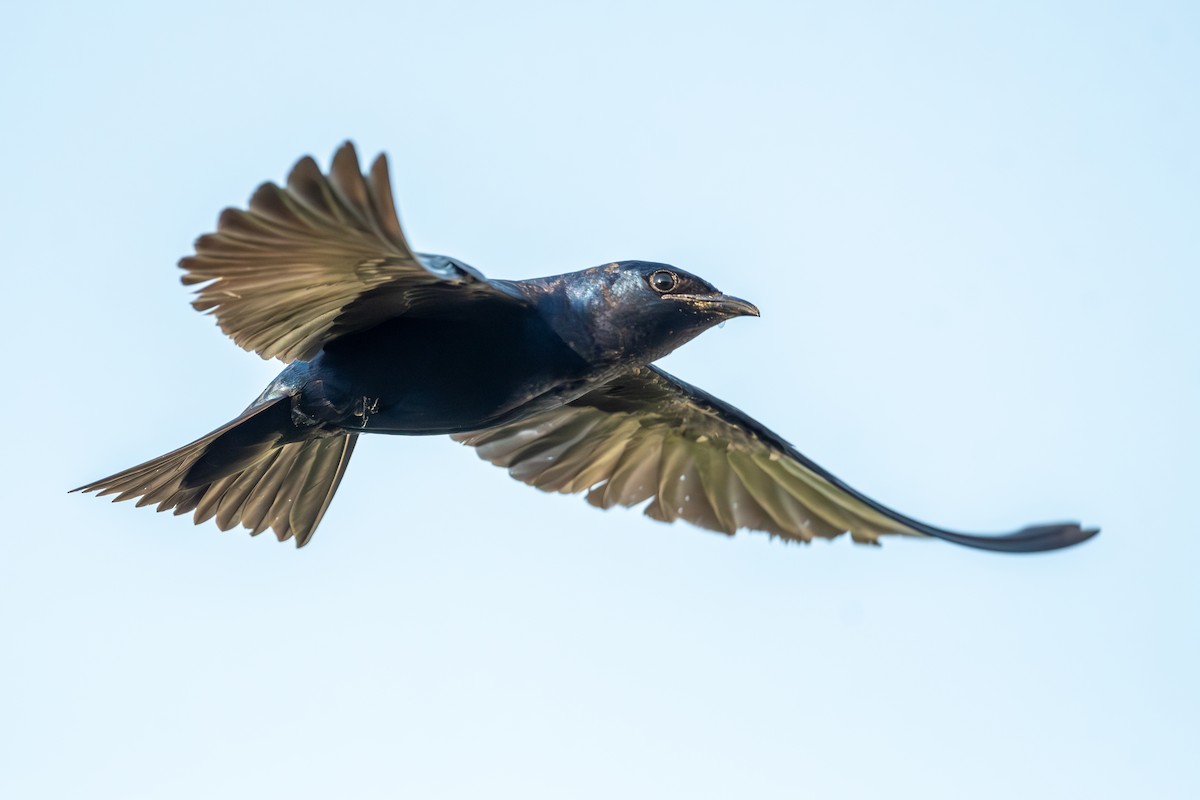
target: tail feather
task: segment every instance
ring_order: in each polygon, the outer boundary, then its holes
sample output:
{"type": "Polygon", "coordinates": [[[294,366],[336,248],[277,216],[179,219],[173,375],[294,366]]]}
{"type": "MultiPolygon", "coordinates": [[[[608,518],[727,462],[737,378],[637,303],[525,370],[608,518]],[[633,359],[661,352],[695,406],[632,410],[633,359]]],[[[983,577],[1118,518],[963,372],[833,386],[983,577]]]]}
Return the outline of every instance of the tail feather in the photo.
{"type": "Polygon", "coordinates": [[[196,525],[214,518],[219,528],[226,531],[240,524],[255,536],[270,527],[281,542],[293,537],[298,547],[308,543],[325,513],[341,481],[356,442],[357,433],[293,441],[270,425],[272,418],[287,410],[287,398],[275,402],[251,410],[237,419],[190,444],[145,463],[73,490],[102,496],[115,495],[114,502],[138,498],[136,506],[156,505],[158,511],[171,510],[177,515],[193,512],[196,525]]]}

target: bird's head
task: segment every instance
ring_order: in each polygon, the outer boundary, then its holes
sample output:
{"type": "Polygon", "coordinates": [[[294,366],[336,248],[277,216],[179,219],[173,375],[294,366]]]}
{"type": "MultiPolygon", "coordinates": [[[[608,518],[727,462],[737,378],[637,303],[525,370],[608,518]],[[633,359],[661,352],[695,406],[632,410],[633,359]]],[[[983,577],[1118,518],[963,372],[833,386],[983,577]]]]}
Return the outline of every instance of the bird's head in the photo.
{"type": "Polygon", "coordinates": [[[648,363],[664,356],[710,327],[737,316],[759,316],[758,309],[747,301],[724,294],[703,279],[668,264],[640,261],[624,261],[611,263],[554,278],[552,293],[565,300],[566,306],[563,310],[572,321],[558,331],[573,347],[593,359],[648,363]]]}

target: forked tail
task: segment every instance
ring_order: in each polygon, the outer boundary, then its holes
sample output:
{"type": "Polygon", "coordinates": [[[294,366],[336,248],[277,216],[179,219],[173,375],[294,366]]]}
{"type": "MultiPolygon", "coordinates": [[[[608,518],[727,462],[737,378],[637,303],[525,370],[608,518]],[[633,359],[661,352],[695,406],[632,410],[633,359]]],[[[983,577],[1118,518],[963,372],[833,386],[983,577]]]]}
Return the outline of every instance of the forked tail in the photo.
{"type": "Polygon", "coordinates": [[[72,490],[115,496],[114,502],[138,498],[136,506],[156,505],[159,512],[172,509],[177,516],[194,511],[196,525],[213,518],[223,531],[240,524],[255,536],[270,527],[281,542],[292,537],[299,548],[308,542],[333,498],[353,451],[358,434],[337,434],[305,439],[291,421],[290,398],[285,397],[248,410],[243,415],[198,440],[172,452],[119,473],[72,490]]]}

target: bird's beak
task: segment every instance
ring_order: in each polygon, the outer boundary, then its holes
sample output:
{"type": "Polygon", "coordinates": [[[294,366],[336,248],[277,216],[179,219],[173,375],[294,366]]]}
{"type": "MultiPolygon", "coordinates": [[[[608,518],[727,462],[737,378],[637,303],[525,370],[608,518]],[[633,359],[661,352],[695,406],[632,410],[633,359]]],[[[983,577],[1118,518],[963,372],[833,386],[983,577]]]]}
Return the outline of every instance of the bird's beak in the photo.
{"type": "Polygon", "coordinates": [[[696,309],[711,313],[717,317],[727,319],[739,316],[760,316],[759,310],[752,304],[742,299],[719,293],[710,294],[666,294],[661,296],[663,300],[668,300],[687,304],[696,309]]]}
{"type": "Polygon", "coordinates": [[[760,312],[756,306],[742,299],[722,294],[713,299],[713,307],[725,316],[730,318],[740,316],[747,316],[760,317],[760,312]]]}

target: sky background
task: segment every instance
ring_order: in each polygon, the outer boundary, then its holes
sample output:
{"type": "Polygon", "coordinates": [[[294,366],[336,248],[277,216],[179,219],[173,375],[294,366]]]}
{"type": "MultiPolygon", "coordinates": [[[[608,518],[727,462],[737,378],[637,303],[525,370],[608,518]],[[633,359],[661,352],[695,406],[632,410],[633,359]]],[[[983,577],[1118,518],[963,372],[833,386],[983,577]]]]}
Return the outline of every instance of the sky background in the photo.
{"type": "Polygon", "coordinates": [[[1194,3],[1142,3],[565,3],[193,4],[8,3],[0,14],[0,238],[7,291],[0,565],[0,796],[18,798],[638,797],[1169,798],[1199,797],[1200,495],[1200,8],[1194,3]],[[763,316],[711,331],[664,361],[665,368],[752,413],[852,485],[916,518],[984,532],[1069,517],[1104,527],[1100,538],[1071,551],[1028,557],[995,556],[928,541],[788,546],[745,532],[733,539],[531,490],[444,438],[366,438],[313,544],[303,549],[65,491],[184,444],[237,414],[280,368],[240,350],[189,306],[175,263],[218,215],[309,152],[322,162],[348,137],[368,156],[388,151],[403,222],[418,249],[456,255],[493,277],[524,278],[633,257],[674,263],[760,305],[763,316]]]}

